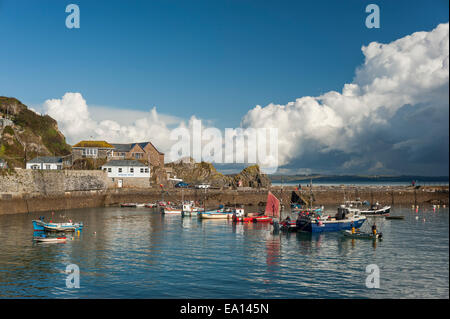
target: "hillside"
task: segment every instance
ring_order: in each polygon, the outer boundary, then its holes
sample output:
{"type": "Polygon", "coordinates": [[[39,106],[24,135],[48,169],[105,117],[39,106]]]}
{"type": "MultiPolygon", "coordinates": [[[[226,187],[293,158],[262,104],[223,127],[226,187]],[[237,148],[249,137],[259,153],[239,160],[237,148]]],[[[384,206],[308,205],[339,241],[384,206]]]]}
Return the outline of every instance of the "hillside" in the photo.
{"type": "Polygon", "coordinates": [[[8,117],[13,123],[4,127],[0,124],[0,157],[7,161],[9,167],[25,167],[26,161],[38,156],[61,156],[71,154],[71,146],[66,143],[64,135],[58,129],[57,123],[54,119],[47,115],[42,116],[28,109],[28,107],[15,98],[12,98],[0,96],[0,119],[8,117]]]}

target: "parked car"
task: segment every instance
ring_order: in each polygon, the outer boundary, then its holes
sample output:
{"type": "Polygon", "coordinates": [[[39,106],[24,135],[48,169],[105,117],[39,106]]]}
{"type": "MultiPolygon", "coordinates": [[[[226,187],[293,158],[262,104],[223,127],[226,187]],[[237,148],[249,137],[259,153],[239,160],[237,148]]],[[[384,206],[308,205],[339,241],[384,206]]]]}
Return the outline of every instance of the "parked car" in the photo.
{"type": "Polygon", "coordinates": [[[201,189],[205,189],[210,188],[210,185],[208,184],[200,184],[195,186],[197,187],[195,188],[201,189]]]}
{"type": "Polygon", "coordinates": [[[188,184],[184,182],[178,182],[175,186],[175,187],[180,188],[185,188],[189,187],[189,184],[188,184]]]}

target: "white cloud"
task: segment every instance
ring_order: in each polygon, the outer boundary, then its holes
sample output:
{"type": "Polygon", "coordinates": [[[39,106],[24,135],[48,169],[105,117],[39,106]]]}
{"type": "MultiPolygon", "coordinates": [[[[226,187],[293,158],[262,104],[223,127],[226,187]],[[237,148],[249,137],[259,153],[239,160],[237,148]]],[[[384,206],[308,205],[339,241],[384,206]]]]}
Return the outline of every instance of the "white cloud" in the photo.
{"type": "MultiPolygon", "coordinates": [[[[241,128],[268,128],[273,127],[278,129],[278,164],[286,166],[281,171],[313,171],[351,172],[400,173],[433,174],[438,171],[448,175],[449,23],[438,26],[430,32],[418,32],[387,44],[374,42],[361,48],[365,58],[364,64],[357,68],[353,81],[344,85],[341,92],[330,91],[318,97],[304,96],[284,105],[270,104],[264,107],[256,106],[241,119],[241,128]]],[[[70,143],[89,138],[106,140],[111,142],[124,143],[150,140],[162,151],[167,153],[175,142],[170,140],[170,129],[176,127],[186,127],[191,129],[194,117],[186,121],[174,116],[159,114],[155,107],[147,112],[120,109],[102,106],[88,106],[80,93],[67,93],[60,99],[46,100],[43,110],[57,120],[60,128],[70,143]]],[[[202,130],[206,129],[211,123],[204,119],[202,130]]]]}
{"type": "MultiPolygon", "coordinates": [[[[241,124],[245,127],[277,127],[279,131],[279,164],[290,165],[294,162],[301,164],[301,159],[316,157],[316,163],[326,167],[324,161],[332,158],[336,159],[336,154],[345,154],[349,155],[341,162],[343,170],[357,166],[362,169],[378,171],[389,170],[389,155],[384,153],[390,150],[396,151],[413,143],[413,152],[423,152],[429,142],[438,136],[447,137],[443,142],[442,152],[448,154],[448,96],[449,74],[449,23],[440,25],[430,32],[418,32],[387,44],[374,42],[361,48],[365,58],[364,64],[358,68],[353,82],[344,85],[342,93],[331,91],[317,97],[303,97],[284,105],[270,104],[264,107],[256,106],[245,115],[241,124]],[[372,149],[370,143],[378,145],[377,135],[383,135],[385,149],[372,149]],[[421,113],[422,124],[415,125],[413,120],[421,113]],[[437,134],[429,135],[426,131],[437,124],[441,127],[431,129],[437,134]],[[417,130],[422,130],[422,138],[417,140],[417,130]],[[432,115],[439,114],[435,122],[429,120],[432,115]]],[[[329,163],[329,168],[336,163],[329,163]]]]}
{"type": "Polygon", "coordinates": [[[101,107],[93,108],[94,110],[91,115],[90,109],[80,93],[72,93],[68,92],[60,99],[53,99],[45,101],[44,106],[45,112],[55,119],[58,123],[59,127],[69,142],[73,144],[81,140],[86,139],[105,140],[115,143],[125,143],[150,141],[162,151],[167,151],[170,146],[167,139],[169,135],[170,130],[167,126],[174,123],[174,117],[166,116],[160,116],[154,108],[147,112],[119,110],[113,108],[101,107]],[[130,117],[130,113],[136,116],[133,123],[130,117]]]}

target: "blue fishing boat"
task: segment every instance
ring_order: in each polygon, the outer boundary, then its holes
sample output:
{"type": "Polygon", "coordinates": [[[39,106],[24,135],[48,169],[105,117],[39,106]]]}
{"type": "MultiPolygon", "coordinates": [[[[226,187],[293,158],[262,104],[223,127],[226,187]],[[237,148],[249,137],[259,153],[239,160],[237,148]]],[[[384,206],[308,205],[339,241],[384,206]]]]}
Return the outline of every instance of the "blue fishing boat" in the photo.
{"type": "Polygon", "coordinates": [[[318,232],[329,232],[338,231],[349,230],[353,227],[356,229],[360,228],[366,220],[365,216],[353,213],[344,207],[339,207],[338,212],[335,216],[331,217],[324,214],[320,214],[313,212],[308,212],[303,214],[299,214],[299,216],[296,222],[296,231],[303,231],[315,233],[318,232]]]}
{"type": "Polygon", "coordinates": [[[43,217],[42,217],[37,220],[32,221],[33,225],[33,229],[36,231],[74,231],[81,230],[83,227],[83,223],[81,222],[74,223],[70,221],[68,222],[62,223],[44,222],[43,217]]]}

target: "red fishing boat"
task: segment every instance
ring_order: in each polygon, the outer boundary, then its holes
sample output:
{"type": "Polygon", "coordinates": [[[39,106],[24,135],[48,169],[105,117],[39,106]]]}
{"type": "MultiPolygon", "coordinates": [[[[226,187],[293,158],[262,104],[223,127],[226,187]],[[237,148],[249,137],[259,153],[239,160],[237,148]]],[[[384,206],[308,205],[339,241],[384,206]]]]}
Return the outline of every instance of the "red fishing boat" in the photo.
{"type": "Polygon", "coordinates": [[[274,218],[278,218],[280,214],[280,202],[269,190],[268,194],[265,212],[260,214],[256,216],[239,216],[233,215],[233,222],[272,222],[274,218]]]}

